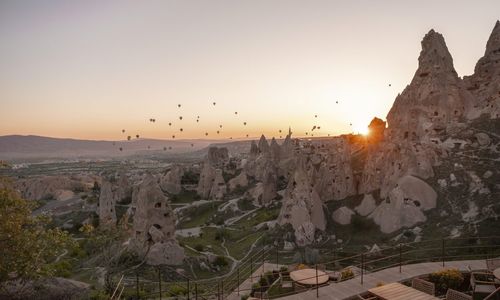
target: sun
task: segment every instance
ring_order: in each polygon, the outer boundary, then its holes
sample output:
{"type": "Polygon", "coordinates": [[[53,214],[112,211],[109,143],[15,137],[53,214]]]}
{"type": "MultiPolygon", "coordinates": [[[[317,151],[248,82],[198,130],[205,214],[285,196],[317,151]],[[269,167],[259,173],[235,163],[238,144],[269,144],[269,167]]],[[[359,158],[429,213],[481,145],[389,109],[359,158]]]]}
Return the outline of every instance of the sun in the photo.
{"type": "Polygon", "coordinates": [[[370,131],[368,127],[365,125],[363,126],[355,126],[354,129],[354,133],[359,134],[366,136],[369,135],[370,131]]]}

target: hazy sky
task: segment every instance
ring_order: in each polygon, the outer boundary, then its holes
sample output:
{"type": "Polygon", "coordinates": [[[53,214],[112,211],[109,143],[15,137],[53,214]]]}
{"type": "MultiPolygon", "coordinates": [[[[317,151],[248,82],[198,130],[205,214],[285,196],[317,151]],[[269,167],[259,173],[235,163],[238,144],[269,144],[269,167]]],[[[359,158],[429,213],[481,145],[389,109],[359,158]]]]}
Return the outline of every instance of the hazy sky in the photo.
{"type": "Polygon", "coordinates": [[[421,39],[431,27],[443,34],[460,76],[471,74],[478,59],[483,55],[487,39],[500,13],[500,0],[482,1],[435,0],[423,1],[293,1],[289,0],[165,1],[40,1],[0,0],[0,135],[15,134],[33,134],[50,136],[101,139],[123,139],[122,129],[145,137],[170,138],[173,133],[178,138],[204,137],[207,131],[210,138],[256,136],[261,133],[277,137],[291,125],[296,136],[303,136],[313,125],[322,126],[317,135],[346,133],[363,128],[374,116],[385,117],[396,96],[410,81],[416,69],[421,39]],[[149,123],[149,118],[156,118],[156,124],[149,123]],[[215,134],[222,123],[221,135],[215,134]]]}

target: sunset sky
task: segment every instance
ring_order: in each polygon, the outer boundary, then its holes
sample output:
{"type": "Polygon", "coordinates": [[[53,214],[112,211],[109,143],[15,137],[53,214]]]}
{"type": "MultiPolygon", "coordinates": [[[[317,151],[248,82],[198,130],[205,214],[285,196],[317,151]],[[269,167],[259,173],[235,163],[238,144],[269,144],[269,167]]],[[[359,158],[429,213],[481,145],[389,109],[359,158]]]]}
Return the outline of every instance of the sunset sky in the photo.
{"type": "Polygon", "coordinates": [[[0,0],[0,135],[31,134],[58,137],[119,140],[130,134],[153,138],[206,138],[221,138],[265,135],[278,137],[291,126],[296,136],[304,136],[314,125],[322,127],[314,136],[361,131],[374,116],[385,118],[396,96],[410,81],[416,69],[421,38],[432,28],[443,34],[460,76],[471,74],[478,59],[483,55],[487,39],[500,13],[500,1],[430,1],[294,1],[288,0],[166,1],[10,1],[0,0]],[[224,126],[218,135],[219,124],[224,126]]]}

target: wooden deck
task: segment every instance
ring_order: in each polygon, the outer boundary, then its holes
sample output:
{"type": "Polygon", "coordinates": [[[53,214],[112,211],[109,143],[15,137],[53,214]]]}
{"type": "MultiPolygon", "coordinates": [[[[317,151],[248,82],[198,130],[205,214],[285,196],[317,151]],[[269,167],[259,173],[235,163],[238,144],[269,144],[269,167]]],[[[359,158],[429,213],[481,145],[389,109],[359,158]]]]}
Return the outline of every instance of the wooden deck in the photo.
{"type": "MultiPolygon", "coordinates": [[[[376,287],[378,283],[386,283],[406,281],[416,277],[431,273],[442,269],[454,268],[464,272],[468,272],[468,265],[474,270],[486,269],[486,264],[484,259],[482,260],[471,260],[446,262],[444,268],[442,266],[442,262],[433,262],[404,265],[400,274],[399,267],[388,268],[374,273],[365,274],[363,280],[365,280],[362,285],[359,276],[353,279],[337,283],[332,282],[328,285],[319,288],[319,299],[327,300],[341,300],[348,299],[362,293],[366,292],[370,289],[376,287]]],[[[316,288],[309,291],[280,298],[290,300],[307,300],[316,298],[316,288]]],[[[276,269],[276,264],[271,264],[265,263],[263,267],[258,268],[253,276],[258,276],[263,272],[276,269]]],[[[249,294],[249,290],[239,295],[235,291],[226,297],[226,299],[235,300],[239,300],[241,296],[249,294]]],[[[240,290],[251,288],[252,283],[248,279],[240,285],[240,290]]]]}
{"type": "Polygon", "coordinates": [[[370,289],[369,290],[370,293],[377,296],[379,298],[389,300],[406,300],[410,299],[415,300],[439,300],[439,298],[412,288],[400,283],[391,283],[378,287],[370,289]]]}

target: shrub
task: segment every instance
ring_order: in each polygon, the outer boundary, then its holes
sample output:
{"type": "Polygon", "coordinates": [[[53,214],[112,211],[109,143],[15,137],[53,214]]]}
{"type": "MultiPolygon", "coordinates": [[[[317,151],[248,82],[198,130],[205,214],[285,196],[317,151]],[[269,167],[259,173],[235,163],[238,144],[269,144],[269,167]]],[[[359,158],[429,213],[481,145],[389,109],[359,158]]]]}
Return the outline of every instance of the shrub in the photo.
{"type": "Polygon", "coordinates": [[[174,285],[169,287],[168,292],[172,295],[186,295],[187,293],[187,288],[182,286],[176,285],[174,285]]]}
{"type": "Polygon", "coordinates": [[[341,275],[341,280],[344,280],[349,279],[354,277],[354,273],[353,272],[350,268],[345,268],[347,269],[342,270],[341,275]]]}
{"type": "Polygon", "coordinates": [[[225,256],[217,256],[214,261],[213,264],[216,266],[227,266],[228,264],[228,262],[225,256]]]}
{"type": "Polygon", "coordinates": [[[242,295],[241,298],[241,300],[246,300],[251,296],[249,295],[242,295]]]}
{"type": "Polygon", "coordinates": [[[267,281],[266,277],[261,276],[259,280],[259,285],[263,287],[268,286],[268,279],[267,281]]]}
{"type": "Polygon", "coordinates": [[[445,269],[447,270],[437,271],[429,275],[429,281],[433,282],[436,286],[436,291],[437,289],[438,294],[445,294],[448,288],[457,289],[460,287],[464,280],[463,274],[457,269],[445,269]]]}
{"type": "Polygon", "coordinates": [[[194,249],[199,252],[203,252],[204,250],[204,246],[202,244],[198,244],[194,246],[194,249]]]}

